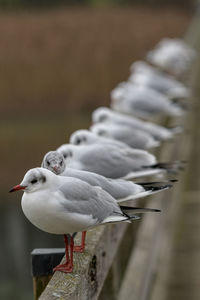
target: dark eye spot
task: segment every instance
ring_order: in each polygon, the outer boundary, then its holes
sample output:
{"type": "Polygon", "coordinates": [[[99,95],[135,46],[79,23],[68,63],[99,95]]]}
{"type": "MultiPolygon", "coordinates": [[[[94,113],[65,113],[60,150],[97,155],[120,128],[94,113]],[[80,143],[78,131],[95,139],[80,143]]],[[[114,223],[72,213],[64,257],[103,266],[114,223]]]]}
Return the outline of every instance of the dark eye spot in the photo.
{"type": "Polygon", "coordinates": [[[37,179],[33,179],[31,182],[31,184],[33,184],[37,183],[37,179]]]}
{"type": "Polygon", "coordinates": [[[42,181],[42,183],[46,182],[46,177],[44,176],[42,176],[40,180],[42,181]]]}
{"type": "Polygon", "coordinates": [[[105,131],[101,130],[99,130],[98,135],[101,136],[105,135],[105,131]]]}
{"type": "Polygon", "coordinates": [[[66,160],[67,157],[67,154],[65,153],[64,152],[63,156],[66,160]]]}
{"type": "Polygon", "coordinates": [[[81,142],[81,139],[79,138],[77,138],[76,143],[78,146],[81,142]]]}
{"type": "Polygon", "coordinates": [[[47,163],[48,167],[50,164],[50,162],[48,160],[47,163]]]}
{"type": "Polygon", "coordinates": [[[60,166],[64,165],[63,164],[63,161],[60,161],[60,166]]]}
{"type": "Polygon", "coordinates": [[[99,118],[99,122],[102,122],[106,120],[107,116],[105,115],[101,115],[99,118]]]}

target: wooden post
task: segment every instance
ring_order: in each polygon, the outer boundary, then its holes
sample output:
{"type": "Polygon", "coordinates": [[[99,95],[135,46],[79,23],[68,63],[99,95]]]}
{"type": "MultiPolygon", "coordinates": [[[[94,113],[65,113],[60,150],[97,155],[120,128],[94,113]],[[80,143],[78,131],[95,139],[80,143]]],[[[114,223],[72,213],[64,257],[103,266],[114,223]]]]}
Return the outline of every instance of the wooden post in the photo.
{"type": "Polygon", "coordinates": [[[33,279],[33,284],[34,300],[37,300],[45,288],[51,278],[53,274],[53,268],[60,263],[61,260],[65,253],[65,249],[63,248],[57,248],[53,249],[49,248],[51,249],[34,249],[31,253],[31,263],[33,279]]]}

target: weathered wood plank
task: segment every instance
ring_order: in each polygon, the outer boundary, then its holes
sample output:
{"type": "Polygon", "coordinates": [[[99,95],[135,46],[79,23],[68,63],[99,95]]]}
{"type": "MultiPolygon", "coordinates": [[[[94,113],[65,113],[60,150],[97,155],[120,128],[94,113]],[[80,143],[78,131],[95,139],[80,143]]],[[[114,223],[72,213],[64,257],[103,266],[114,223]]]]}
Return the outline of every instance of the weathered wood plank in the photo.
{"type": "Polygon", "coordinates": [[[104,281],[111,265],[121,239],[124,233],[127,228],[127,224],[118,224],[114,225],[101,226],[95,229],[88,231],[86,248],[85,253],[75,253],[74,258],[74,269],[73,273],[69,274],[58,272],[56,272],[39,299],[41,300],[68,299],[84,300],[93,299],[97,299],[102,287],[104,281]]]}
{"type": "MultiPolygon", "coordinates": [[[[156,281],[155,282],[150,299],[155,300],[162,300],[169,299],[174,299],[181,295],[180,299],[183,299],[183,295],[188,299],[190,298],[188,294],[181,287],[182,291],[179,290],[178,294],[174,293],[172,298],[169,295],[169,279],[172,275],[171,270],[173,262],[172,262],[174,242],[176,234],[178,222],[178,217],[181,213],[183,206],[185,195],[185,190],[187,187],[187,175],[191,176],[188,163],[186,166],[186,172],[183,173],[181,180],[179,180],[179,188],[175,190],[174,196],[173,197],[174,201],[172,201],[166,221],[165,234],[161,237],[161,241],[163,246],[160,252],[159,259],[159,267],[157,271],[156,281]]],[[[190,110],[184,123],[186,132],[190,131],[190,135],[186,134],[183,139],[179,140],[175,149],[177,155],[181,155],[187,160],[191,151],[192,144],[191,133],[192,129],[194,125],[194,115],[192,110],[190,110]]],[[[192,33],[196,25],[196,20],[190,27],[186,35],[186,40],[190,43],[198,38],[196,32],[192,37],[192,33]]],[[[190,79],[188,76],[188,80],[192,81],[195,75],[194,69],[190,74],[190,79]]],[[[194,103],[194,99],[190,98],[191,103],[194,103]]],[[[195,43],[192,43],[194,47],[195,43]]],[[[189,84],[192,86],[194,84],[189,84]]]]}
{"type": "MultiPolygon", "coordinates": [[[[122,300],[135,299],[146,300],[150,298],[151,291],[153,286],[160,261],[160,254],[161,253],[164,245],[165,251],[169,251],[170,244],[163,243],[163,238],[170,232],[166,231],[171,227],[173,218],[175,218],[176,212],[171,209],[173,203],[173,210],[176,202],[177,191],[180,189],[179,182],[172,190],[158,195],[151,200],[152,206],[161,208],[162,212],[159,218],[152,217],[151,215],[146,215],[143,217],[143,221],[138,231],[138,237],[133,249],[127,268],[121,288],[117,300],[122,300]]],[[[176,145],[181,146],[181,141],[183,141],[183,136],[178,136],[176,141],[166,143],[160,150],[159,156],[159,161],[167,161],[181,159],[180,152],[182,152],[181,148],[176,145]]],[[[169,125],[173,125],[174,119],[166,119],[165,123],[169,125]]],[[[181,119],[177,122],[181,124],[181,119]]]]}

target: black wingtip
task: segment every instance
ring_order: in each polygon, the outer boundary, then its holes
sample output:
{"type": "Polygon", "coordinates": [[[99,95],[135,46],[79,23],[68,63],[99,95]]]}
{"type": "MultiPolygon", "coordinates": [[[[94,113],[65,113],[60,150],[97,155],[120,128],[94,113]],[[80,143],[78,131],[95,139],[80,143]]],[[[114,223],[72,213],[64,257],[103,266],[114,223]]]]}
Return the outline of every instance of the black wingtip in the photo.
{"type": "Polygon", "coordinates": [[[150,169],[162,169],[169,173],[171,173],[175,174],[179,171],[185,170],[184,169],[186,162],[185,160],[181,160],[181,161],[162,162],[159,162],[155,164],[147,166],[143,166],[143,168],[150,169]]]}
{"type": "Polygon", "coordinates": [[[161,210],[159,209],[150,208],[142,207],[138,207],[124,206],[120,206],[120,207],[124,214],[125,213],[127,215],[130,213],[128,212],[134,211],[134,214],[140,213],[151,212],[161,212],[161,210]]]}
{"type": "Polygon", "coordinates": [[[170,180],[166,182],[153,182],[137,183],[140,185],[147,191],[158,191],[166,189],[173,187],[173,186],[174,185],[170,184],[174,182],[172,178],[172,181],[170,180]]]}
{"type": "Polygon", "coordinates": [[[170,179],[172,180],[168,180],[173,183],[175,182],[178,182],[178,180],[176,179],[170,179]]]}
{"type": "Polygon", "coordinates": [[[154,212],[161,212],[161,210],[159,209],[154,209],[154,212]]]}

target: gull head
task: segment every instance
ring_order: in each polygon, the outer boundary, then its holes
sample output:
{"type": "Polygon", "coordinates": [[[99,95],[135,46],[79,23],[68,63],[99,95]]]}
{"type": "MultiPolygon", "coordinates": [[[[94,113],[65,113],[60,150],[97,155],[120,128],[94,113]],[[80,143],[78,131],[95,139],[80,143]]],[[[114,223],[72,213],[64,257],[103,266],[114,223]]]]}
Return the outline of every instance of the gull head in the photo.
{"type": "Polygon", "coordinates": [[[97,108],[92,114],[92,122],[95,123],[99,123],[108,121],[108,120],[110,116],[111,110],[109,108],[105,107],[99,107],[101,108],[97,108]]]}
{"type": "Polygon", "coordinates": [[[48,170],[43,168],[32,168],[34,169],[30,169],[25,175],[22,181],[19,185],[14,186],[10,191],[10,192],[14,192],[19,190],[23,190],[25,192],[29,193],[44,189],[45,189],[50,186],[52,182],[55,182],[55,174],[48,170]]]}
{"type": "Polygon", "coordinates": [[[45,168],[51,171],[57,175],[58,175],[64,172],[66,166],[65,161],[65,160],[62,154],[56,151],[51,151],[47,153],[46,153],[43,159],[41,167],[44,168],[45,168]]]}
{"type": "Polygon", "coordinates": [[[91,130],[95,135],[103,137],[109,137],[108,129],[106,125],[104,124],[102,124],[98,123],[100,124],[96,124],[90,127],[91,130]]]}
{"type": "Polygon", "coordinates": [[[135,72],[142,73],[152,73],[150,72],[155,71],[153,67],[148,64],[144,61],[140,60],[142,61],[136,61],[131,65],[130,69],[131,73],[135,72]]]}
{"type": "Polygon", "coordinates": [[[73,158],[74,154],[74,153],[76,150],[77,145],[68,144],[64,144],[60,146],[56,151],[63,155],[65,162],[68,162],[73,158]]]}
{"type": "Polygon", "coordinates": [[[127,88],[129,85],[129,83],[127,82],[122,82],[120,83],[112,90],[110,94],[111,100],[112,101],[117,101],[123,99],[126,95],[127,88]]]}
{"type": "Polygon", "coordinates": [[[74,145],[87,145],[95,143],[99,138],[96,134],[93,133],[88,130],[78,130],[72,134],[70,138],[70,143],[74,145]]]}

